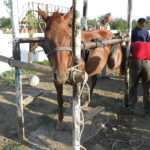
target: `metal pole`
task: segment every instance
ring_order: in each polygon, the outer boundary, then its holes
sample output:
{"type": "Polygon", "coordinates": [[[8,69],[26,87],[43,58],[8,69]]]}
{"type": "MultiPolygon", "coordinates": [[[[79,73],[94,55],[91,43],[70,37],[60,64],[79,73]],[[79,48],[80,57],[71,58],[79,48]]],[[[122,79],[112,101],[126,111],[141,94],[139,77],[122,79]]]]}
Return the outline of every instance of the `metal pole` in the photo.
{"type": "Polygon", "coordinates": [[[84,31],[87,30],[87,16],[88,4],[88,0],[84,0],[83,3],[83,29],[84,31]]]}
{"type": "Polygon", "coordinates": [[[124,97],[125,107],[128,107],[128,101],[129,87],[129,69],[128,64],[129,66],[128,62],[129,63],[130,52],[131,40],[132,24],[132,0],[128,0],[128,10],[127,14],[128,12],[127,21],[128,19],[127,26],[127,35],[129,38],[128,44],[127,45],[126,60],[126,66],[125,81],[125,92],[124,97]]]}
{"type": "MultiPolygon", "coordinates": [[[[81,16],[82,6],[81,2],[83,2],[78,0],[73,0],[73,4],[75,7],[73,17],[73,42],[74,60],[74,65],[76,65],[80,63],[81,51],[81,16]]],[[[73,143],[73,150],[80,150],[80,137],[81,139],[80,130],[80,95],[81,83],[78,83],[73,85],[73,143]]],[[[77,68],[80,69],[80,68],[81,67],[77,68]]]]}
{"type": "MultiPolygon", "coordinates": [[[[17,108],[18,124],[18,135],[20,139],[24,139],[25,138],[24,129],[24,124],[23,107],[23,103],[22,88],[22,84],[21,69],[19,68],[15,68],[15,73],[16,89],[16,102],[17,108]]],[[[17,39],[19,35],[19,31],[18,14],[18,1],[16,0],[12,0],[12,6],[11,4],[12,9],[10,10],[12,10],[11,15],[12,13],[12,27],[13,35],[12,33],[13,37],[13,55],[14,59],[19,60],[20,60],[20,47],[18,42],[17,39]]]]}

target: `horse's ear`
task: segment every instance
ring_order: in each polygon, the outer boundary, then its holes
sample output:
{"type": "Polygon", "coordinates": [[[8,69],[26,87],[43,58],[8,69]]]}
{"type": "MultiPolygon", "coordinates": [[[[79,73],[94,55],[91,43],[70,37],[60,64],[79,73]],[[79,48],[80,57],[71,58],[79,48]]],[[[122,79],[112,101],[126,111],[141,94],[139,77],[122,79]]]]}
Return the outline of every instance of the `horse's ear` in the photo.
{"type": "Polygon", "coordinates": [[[48,16],[47,14],[38,7],[38,11],[40,15],[45,22],[47,22],[48,16]]]}
{"type": "Polygon", "coordinates": [[[68,22],[72,19],[73,15],[74,6],[72,6],[69,11],[64,17],[64,18],[67,23],[70,23],[68,22]]]}

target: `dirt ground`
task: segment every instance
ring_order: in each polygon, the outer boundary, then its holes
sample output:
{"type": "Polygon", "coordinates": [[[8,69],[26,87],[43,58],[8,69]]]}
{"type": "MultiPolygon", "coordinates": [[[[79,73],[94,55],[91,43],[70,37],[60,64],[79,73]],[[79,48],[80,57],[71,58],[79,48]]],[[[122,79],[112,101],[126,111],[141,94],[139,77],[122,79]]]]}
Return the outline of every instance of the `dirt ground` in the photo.
{"type": "MultiPolygon", "coordinates": [[[[58,112],[56,97],[56,92],[52,81],[52,77],[42,74],[38,74],[41,83],[34,87],[28,86],[28,77],[23,77],[23,98],[27,97],[31,94],[40,90],[44,90],[44,93],[24,108],[25,126],[25,130],[26,140],[24,141],[19,140],[17,136],[17,123],[15,89],[15,84],[5,85],[2,79],[0,82],[0,150],[68,150],[72,150],[72,87],[69,85],[65,85],[64,90],[64,130],[57,130],[56,127],[58,112]]],[[[137,105],[135,115],[131,115],[125,110],[124,105],[123,99],[124,81],[119,76],[118,71],[113,71],[107,70],[107,71],[111,79],[101,79],[99,78],[90,103],[88,108],[83,111],[86,112],[95,107],[100,106],[104,106],[106,109],[92,119],[85,123],[83,134],[81,140],[82,145],[88,150],[150,150],[150,120],[146,120],[144,117],[144,113],[142,99],[142,88],[140,83],[139,87],[138,92],[139,101],[137,105]]]]}

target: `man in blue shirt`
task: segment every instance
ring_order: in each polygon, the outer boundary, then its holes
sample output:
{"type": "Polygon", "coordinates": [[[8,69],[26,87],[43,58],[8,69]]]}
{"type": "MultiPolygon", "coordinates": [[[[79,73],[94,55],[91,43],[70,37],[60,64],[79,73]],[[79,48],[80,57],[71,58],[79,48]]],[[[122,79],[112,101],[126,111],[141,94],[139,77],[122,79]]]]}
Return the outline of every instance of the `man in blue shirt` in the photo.
{"type": "MultiPolygon", "coordinates": [[[[150,61],[149,56],[144,56],[143,58],[143,55],[145,51],[150,49],[147,45],[147,48],[142,47],[141,50],[142,48],[143,53],[141,52],[140,47],[136,46],[137,42],[142,42],[140,46],[148,44],[150,44],[150,43],[146,43],[150,41],[149,33],[147,29],[145,28],[146,24],[146,20],[144,18],[140,18],[138,21],[137,27],[135,27],[132,31],[132,36],[131,38],[132,44],[131,48],[132,47],[131,51],[132,55],[129,66],[129,98],[128,105],[129,111],[133,114],[134,112],[137,101],[138,101],[137,92],[138,85],[140,78],[142,79],[143,95],[143,100],[145,113],[145,117],[146,119],[150,119],[150,61]],[[135,49],[133,46],[133,45],[137,47],[135,49]]],[[[149,55],[149,53],[146,54],[149,55]]]]}
{"type": "Polygon", "coordinates": [[[132,30],[132,34],[131,41],[133,42],[140,41],[145,42],[149,42],[150,40],[149,32],[148,31],[146,27],[145,29],[146,24],[146,20],[144,18],[140,18],[139,20],[138,18],[138,22],[137,27],[136,27],[132,30]]]}

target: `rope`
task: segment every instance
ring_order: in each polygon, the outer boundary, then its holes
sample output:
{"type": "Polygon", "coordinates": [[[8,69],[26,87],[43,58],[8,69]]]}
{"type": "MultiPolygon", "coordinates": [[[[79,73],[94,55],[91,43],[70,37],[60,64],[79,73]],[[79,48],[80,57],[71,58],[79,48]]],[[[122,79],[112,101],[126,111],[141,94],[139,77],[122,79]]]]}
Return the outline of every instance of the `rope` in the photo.
{"type": "MultiPolygon", "coordinates": [[[[84,78],[83,84],[79,94],[80,99],[82,94],[82,93],[85,86],[86,84],[88,91],[88,105],[90,102],[90,89],[87,83],[88,79],[88,76],[86,72],[83,73],[85,73],[84,78]]],[[[81,61],[80,63],[70,68],[68,68],[68,72],[69,71],[73,72],[73,79],[75,82],[75,76],[74,78],[75,74],[74,76],[75,71],[82,72],[80,69],[77,68],[80,67],[82,63],[81,61]]],[[[81,141],[81,137],[84,129],[84,115],[82,111],[83,106],[81,106],[79,112],[80,110],[81,117],[81,121],[79,122],[83,125],[82,126],[80,133],[80,139],[81,141]]],[[[81,145],[80,144],[80,148],[85,149],[83,150],[88,150],[86,148],[81,145]]]]}
{"type": "MultiPolygon", "coordinates": [[[[81,138],[84,128],[84,117],[81,107],[80,108],[81,119],[82,127],[80,133],[80,140],[81,142],[81,138]]],[[[80,148],[85,149],[83,150],[88,150],[86,148],[81,145],[80,144],[80,148]]]]}
{"type": "MultiPolygon", "coordinates": [[[[79,97],[81,97],[81,95],[86,84],[87,87],[88,93],[88,102],[87,106],[90,102],[90,89],[87,83],[88,79],[88,76],[86,72],[83,73],[85,73],[84,78],[85,76],[82,87],[79,94],[79,97]]],[[[74,73],[76,73],[73,71],[83,72],[81,70],[77,69],[80,65],[81,67],[82,62],[79,63],[81,64],[77,64],[77,65],[67,69],[69,70],[67,71],[73,72],[73,81],[75,81],[74,73]]],[[[86,107],[84,106],[80,107],[82,108],[86,107]]]]}
{"type": "Polygon", "coordinates": [[[9,58],[8,61],[9,66],[13,67],[10,62],[12,60],[13,56],[9,58]]]}

